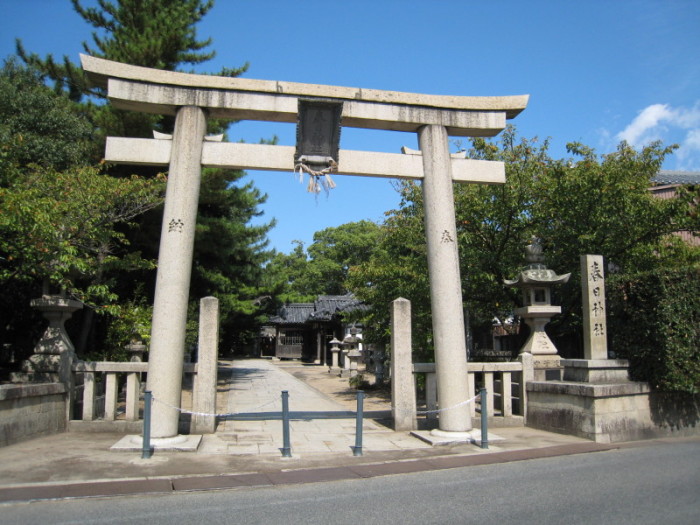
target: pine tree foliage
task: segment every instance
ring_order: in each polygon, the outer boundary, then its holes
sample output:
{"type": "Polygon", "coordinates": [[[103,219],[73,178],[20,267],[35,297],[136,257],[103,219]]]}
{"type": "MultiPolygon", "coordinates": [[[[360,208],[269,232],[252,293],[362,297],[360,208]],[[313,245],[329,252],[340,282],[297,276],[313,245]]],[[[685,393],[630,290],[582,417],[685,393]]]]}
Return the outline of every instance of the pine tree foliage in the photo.
{"type": "Polygon", "coordinates": [[[7,59],[0,73],[0,164],[0,186],[7,186],[19,172],[27,171],[29,164],[43,168],[61,170],[71,166],[85,164],[93,148],[91,142],[92,130],[80,106],[65,99],[56,97],[43,83],[39,73],[19,64],[16,59],[7,59]]]}
{"type": "MultiPolygon", "coordinates": [[[[75,11],[96,30],[92,33],[93,45],[83,42],[83,48],[87,54],[98,57],[139,66],[169,70],[179,70],[183,64],[198,65],[215,57],[215,51],[205,51],[212,43],[212,39],[198,40],[195,26],[213,8],[214,0],[120,0],[116,2],[105,0],[98,0],[98,7],[84,7],[79,0],[71,0],[75,11]]],[[[54,81],[57,91],[67,91],[73,100],[80,100],[84,94],[104,98],[104,90],[89,85],[81,68],[67,56],[58,62],[51,54],[44,58],[26,51],[20,40],[16,40],[17,54],[27,63],[45,74],[54,81]]],[[[247,63],[238,68],[225,68],[217,75],[234,77],[244,73],[248,67],[247,63]]]]}

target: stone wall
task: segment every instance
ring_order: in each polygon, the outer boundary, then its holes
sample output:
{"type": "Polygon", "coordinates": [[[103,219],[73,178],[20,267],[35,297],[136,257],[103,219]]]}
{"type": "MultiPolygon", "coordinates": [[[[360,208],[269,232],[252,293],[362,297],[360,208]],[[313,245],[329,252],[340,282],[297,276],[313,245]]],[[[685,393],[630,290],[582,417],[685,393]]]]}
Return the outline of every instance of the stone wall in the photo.
{"type": "Polygon", "coordinates": [[[664,437],[700,435],[700,396],[666,394],[651,391],[646,383],[607,384],[575,383],[533,383],[528,384],[528,401],[527,426],[559,433],[574,435],[604,443],[664,437]]]}
{"type": "Polygon", "coordinates": [[[60,383],[43,383],[41,384],[16,384],[0,385],[0,447],[35,437],[62,432],[66,430],[66,387],[60,383]]]}

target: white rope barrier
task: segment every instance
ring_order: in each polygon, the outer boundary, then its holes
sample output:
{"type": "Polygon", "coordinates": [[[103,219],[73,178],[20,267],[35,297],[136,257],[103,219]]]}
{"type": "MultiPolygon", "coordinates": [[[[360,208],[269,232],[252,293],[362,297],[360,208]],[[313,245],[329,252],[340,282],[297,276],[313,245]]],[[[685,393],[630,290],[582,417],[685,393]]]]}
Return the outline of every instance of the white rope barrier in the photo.
{"type": "Polygon", "coordinates": [[[277,399],[272,400],[264,404],[254,408],[252,408],[244,412],[218,413],[210,413],[190,411],[170,404],[153,397],[152,398],[153,401],[184,414],[199,416],[207,416],[219,418],[223,418],[235,416],[248,413],[259,410],[278,401],[277,399]]]}
{"type": "Polygon", "coordinates": [[[457,408],[471,403],[475,401],[480,398],[480,394],[478,394],[472,398],[468,400],[463,401],[453,406],[439,409],[422,411],[417,411],[416,414],[421,415],[434,414],[457,408]]]}

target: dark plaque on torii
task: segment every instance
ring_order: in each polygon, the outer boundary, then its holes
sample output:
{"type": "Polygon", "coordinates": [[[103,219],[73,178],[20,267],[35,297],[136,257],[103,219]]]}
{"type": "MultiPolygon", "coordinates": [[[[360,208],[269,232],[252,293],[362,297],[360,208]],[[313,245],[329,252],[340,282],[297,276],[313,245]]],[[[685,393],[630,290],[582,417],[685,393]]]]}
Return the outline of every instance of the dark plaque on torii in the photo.
{"type": "Polygon", "coordinates": [[[332,172],[338,162],[341,126],[341,120],[343,105],[342,101],[326,99],[306,99],[300,98],[298,102],[298,118],[296,143],[295,164],[302,163],[317,172],[330,168],[332,172]]]}

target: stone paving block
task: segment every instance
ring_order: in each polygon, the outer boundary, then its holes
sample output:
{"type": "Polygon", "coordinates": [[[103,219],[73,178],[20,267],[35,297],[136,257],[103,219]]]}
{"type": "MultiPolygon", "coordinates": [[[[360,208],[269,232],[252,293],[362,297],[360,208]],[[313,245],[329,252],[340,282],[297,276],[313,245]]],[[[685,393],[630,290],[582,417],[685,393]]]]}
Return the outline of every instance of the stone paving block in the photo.
{"type": "Polygon", "coordinates": [[[404,440],[400,440],[390,439],[390,441],[395,447],[408,450],[412,449],[427,448],[432,448],[432,446],[419,440],[410,440],[412,441],[404,440]]]}
{"type": "Polygon", "coordinates": [[[281,439],[279,443],[269,443],[259,444],[259,454],[268,454],[281,455],[282,441],[281,443],[281,439]]]}
{"type": "Polygon", "coordinates": [[[246,443],[254,443],[269,442],[273,441],[273,437],[269,434],[265,433],[240,433],[235,435],[236,442],[241,444],[246,443]]]}
{"type": "Polygon", "coordinates": [[[324,440],[324,443],[329,450],[336,453],[343,452],[352,452],[352,447],[354,446],[354,442],[346,439],[344,440],[332,441],[324,440]]]}
{"type": "Polygon", "coordinates": [[[290,427],[291,431],[295,431],[309,433],[317,433],[321,432],[321,428],[314,424],[314,423],[302,421],[290,421],[290,427]]]}
{"type": "Polygon", "coordinates": [[[254,432],[257,433],[265,431],[266,427],[263,421],[236,421],[232,426],[233,432],[238,433],[254,432]]]}
{"type": "Polygon", "coordinates": [[[256,443],[254,444],[232,444],[228,445],[227,449],[227,453],[233,455],[243,455],[254,454],[256,455],[260,453],[260,446],[256,443]]]}
{"type": "Polygon", "coordinates": [[[297,453],[303,453],[301,452],[310,453],[319,453],[330,452],[331,450],[328,446],[321,442],[293,442],[291,446],[292,450],[297,453]]]}

